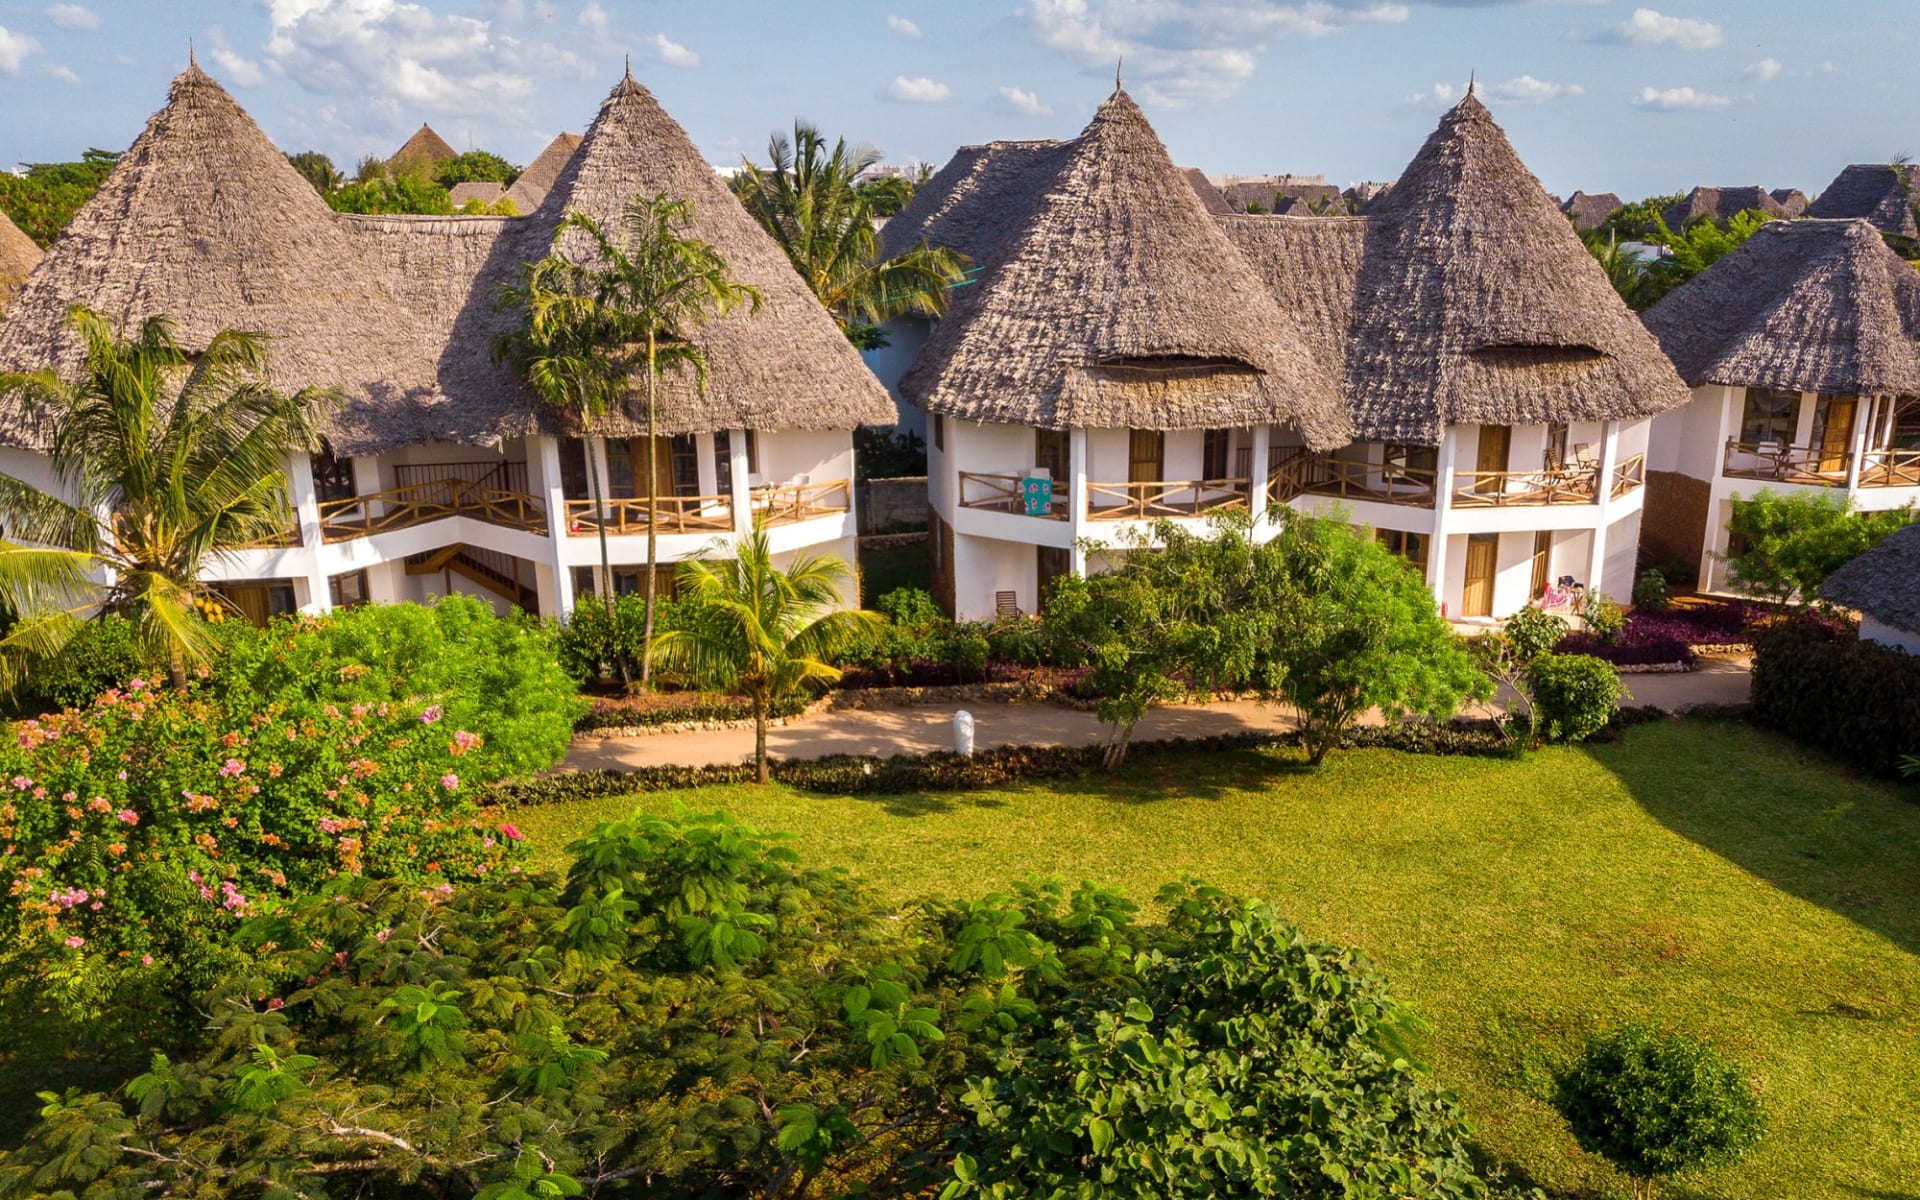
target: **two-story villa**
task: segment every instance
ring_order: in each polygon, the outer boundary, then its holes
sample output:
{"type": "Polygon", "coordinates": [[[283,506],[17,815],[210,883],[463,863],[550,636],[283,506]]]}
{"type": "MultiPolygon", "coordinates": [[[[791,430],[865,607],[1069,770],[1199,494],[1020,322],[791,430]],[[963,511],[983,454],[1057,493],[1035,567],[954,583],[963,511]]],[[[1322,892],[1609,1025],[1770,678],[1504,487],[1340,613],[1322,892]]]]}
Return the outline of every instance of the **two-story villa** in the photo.
{"type": "Polygon", "coordinates": [[[1865,220],[1808,220],[1767,223],[1741,246],[1647,312],[1645,321],[1692,390],[1691,402],[1655,421],[1645,543],[1656,556],[1697,563],[1702,588],[1723,589],[1731,503],[1762,491],[1816,493],[1870,512],[1920,503],[1920,277],[1865,220]]]}
{"type": "MultiPolygon", "coordinates": [[[[372,600],[419,600],[457,589],[543,613],[570,612],[575,594],[597,586],[600,529],[609,534],[615,588],[631,587],[644,561],[647,524],[658,528],[660,561],[671,563],[767,523],[780,553],[815,547],[854,557],[851,429],[893,419],[887,395],[773,243],[743,211],[679,127],[631,75],[620,81],[535,212],[519,217],[365,217],[334,213],[223,89],[194,65],[174,81],[168,101],[38,267],[0,325],[0,370],[75,364],[79,350],[64,321],[68,306],[81,302],[127,325],[165,314],[190,352],[226,327],[268,334],[276,386],[334,388],[323,453],[287,464],[296,525],[280,543],[232,553],[208,573],[249,617],[372,600]],[[692,234],[715,245],[737,278],[762,290],[764,307],[710,323],[698,335],[710,368],[703,388],[688,371],[663,376],[654,443],[631,402],[582,439],[571,421],[539,402],[492,350],[517,317],[497,306],[502,285],[550,250],[556,225],[572,209],[615,229],[628,199],[662,192],[693,202],[692,234]],[[599,461],[610,499],[600,507],[589,499],[588,454],[599,461]],[[649,453],[659,468],[661,503],[649,512],[643,475],[649,453]]],[[[0,470],[46,486],[48,469],[16,411],[0,411],[0,470]]]]}
{"type": "Polygon", "coordinates": [[[1363,218],[1210,215],[1182,180],[1136,105],[1118,90],[1077,140],[999,143],[964,149],[886,229],[889,248],[921,241],[960,249],[983,268],[919,349],[901,390],[931,415],[930,484],[936,579],[958,616],[1033,610],[1054,575],[1093,568],[1155,518],[1197,522],[1222,507],[1251,510],[1260,536],[1270,504],[1340,509],[1420,567],[1450,616],[1485,619],[1511,614],[1562,580],[1624,596],[1632,585],[1650,418],[1685,401],[1685,388],[1474,95],[1452,110],[1387,195],[1363,218]]]}

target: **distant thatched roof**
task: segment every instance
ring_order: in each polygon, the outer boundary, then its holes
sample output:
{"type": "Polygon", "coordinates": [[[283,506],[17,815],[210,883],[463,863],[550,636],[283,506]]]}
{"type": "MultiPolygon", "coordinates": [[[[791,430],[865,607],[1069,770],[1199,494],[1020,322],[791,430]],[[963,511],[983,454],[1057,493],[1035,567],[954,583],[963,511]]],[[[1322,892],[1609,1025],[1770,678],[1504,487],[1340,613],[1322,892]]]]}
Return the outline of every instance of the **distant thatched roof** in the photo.
{"type": "Polygon", "coordinates": [[[6,215],[0,212],[0,312],[9,306],[44,255],[35,242],[15,225],[6,215]]]}
{"type": "Polygon", "coordinates": [[[1920,523],[1913,523],[1890,535],[1870,550],[1837,569],[1820,585],[1822,599],[1850,608],[1897,630],[1920,634],[1920,523]]]}
{"type": "Polygon", "coordinates": [[[428,174],[436,164],[458,157],[458,152],[428,125],[424,123],[387,161],[388,168],[398,174],[428,174]]]}
{"type": "Polygon", "coordinates": [[[1805,193],[1796,188],[1773,189],[1769,194],[1780,207],[1780,214],[1788,218],[1797,218],[1805,214],[1811,202],[1805,193]]]}
{"type": "Polygon", "coordinates": [[[1913,209],[1915,184],[1920,181],[1920,168],[1912,165],[1861,164],[1846,167],[1804,212],[1807,216],[1824,219],[1858,218],[1867,220],[1884,233],[1912,238],[1920,235],[1913,209]]]}
{"type": "Polygon", "coordinates": [[[906,206],[888,221],[881,234],[884,253],[891,257],[922,243],[957,251],[980,265],[995,257],[1005,239],[1024,226],[1066,156],[1070,143],[1048,140],[1026,140],[961,147],[933,178],[916,190],[906,206]]]}
{"type": "Polygon", "coordinates": [[[1582,232],[1598,228],[1615,212],[1623,207],[1623,203],[1615,193],[1590,194],[1577,190],[1561,206],[1561,210],[1570,218],[1575,229],[1582,232]]]}
{"type": "Polygon", "coordinates": [[[1306,351],[1298,324],[1278,308],[1166,153],[1144,115],[1123,90],[1114,92],[1079,138],[1058,147],[962,151],[929,185],[926,205],[901,213],[907,239],[937,230],[962,195],[998,203],[998,211],[950,224],[978,251],[985,270],[975,285],[963,289],[901,382],[906,397],[929,411],[970,419],[1060,428],[1087,426],[1171,429],[1271,422],[1297,425],[1316,447],[1346,441],[1346,423],[1331,376],[1306,351]],[[1058,163],[1049,179],[1041,164],[1058,163]]]}
{"type": "Polygon", "coordinates": [[[578,134],[562,133],[555,137],[534,161],[518,177],[506,193],[506,198],[512,202],[515,212],[520,215],[530,215],[537,210],[582,141],[578,134]]]}
{"type": "Polygon", "coordinates": [[[1228,185],[1221,190],[1231,210],[1237,212],[1248,212],[1250,205],[1256,204],[1269,211],[1279,211],[1279,207],[1290,201],[1325,204],[1340,197],[1342,193],[1338,187],[1323,183],[1291,183],[1267,181],[1240,181],[1228,185]]]}
{"type": "Polygon", "coordinates": [[[470,181],[454,185],[449,194],[452,206],[457,210],[472,201],[477,200],[483,204],[492,205],[504,195],[506,190],[502,184],[494,181],[470,181]]]}
{"type": "Polygon", "coordinates": [[[1706,271],[1670,294],[1644,316],[1648,326],[1689,385],[1718,384],[1871,395],[1920,395],[1920,274],[1890,249],[1867,221],[1805,220],[1769,223],[1706,271]]]}
{"type": "MultiPolygon", "coordinates": [[[[732,427],[838,429],[896,419],[890,400],[781,253],[727,193],[678,127],[631,77],[618,86],[538,216],[518,218],[359,217],[333,213],[226,93],[195,66],[175,80],[169,99],[54,248],[0,326],[0,370],[74,363],[79,351],[64,323],[67,306],[78,301],[129,324],[160,313],[174,318],[182,345],[196,349],[222,328],[249,329],[270,336],[276,385],[334,387],[340,396],[326,424],[338,452],[362,455],[433,440],[484,444],[562,426],[489,351],[515,318],[495,309],[500,285],[547,251],[562,211],[576,207],[611,223],[628,196],[666,191],[695,203],[694,233],[717,246],[738,279],[760,286],[767,300],[759,317],[734,316],[703,331],[711,375],[703,393],[686,374],[669,374],[661,383],[659,431],[681,433],[732,427]]],[[[0,444],[27,444],[17,409],[0,409],[0,444]]],[[[601,429],[622,437],[640,431],[629,414],[617,413],[601,429]]]]}
{"type": "Polygon", "coordinates": [[[1701,217],[1722,222],[1744,211],[1757,211],[1773,217],[1796,217],[1805,209],[1805,198],[1796,192],[1786,191],[1789,201],[1798,196],[1798,208],[1794,209],[1763,188],[1753,187],[1695,187],[1679,202],[1663,211],[1662,217],[1670,229],[1680,231],[1688,221],[1701,217]]]}
{"type": "Polygon", "coordinates": [[[1185,172],[1187,179],[1208,213],[1218,216],[1230,214],[1233,210],[1219,188],[1213,185],[1199,168],[1188,168],[1185,172]]]}

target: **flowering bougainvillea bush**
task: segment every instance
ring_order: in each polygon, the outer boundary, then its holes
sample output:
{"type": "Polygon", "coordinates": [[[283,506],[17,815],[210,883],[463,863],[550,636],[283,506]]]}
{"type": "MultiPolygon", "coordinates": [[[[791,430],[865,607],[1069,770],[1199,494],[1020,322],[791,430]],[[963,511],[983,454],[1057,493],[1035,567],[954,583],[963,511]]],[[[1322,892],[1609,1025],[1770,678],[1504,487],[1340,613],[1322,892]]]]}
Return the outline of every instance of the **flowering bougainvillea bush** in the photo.
{"type": "Polygon", "coordinates": [[[8,890],[0,915],[0,1009],[49,1011],[75,1021],[130,1006],[161,1006],[232,967],[231,933],[243,919],[343,878],[363,875],[448,884],[518,871],[518,831],[484,823],[470,797],[485,739],[449,718],[443,705],[399,701],[236,704],[199,685],[184,696],[138,680],[89,706],[14,724],[0,743],[0,881],[8,890]]]}

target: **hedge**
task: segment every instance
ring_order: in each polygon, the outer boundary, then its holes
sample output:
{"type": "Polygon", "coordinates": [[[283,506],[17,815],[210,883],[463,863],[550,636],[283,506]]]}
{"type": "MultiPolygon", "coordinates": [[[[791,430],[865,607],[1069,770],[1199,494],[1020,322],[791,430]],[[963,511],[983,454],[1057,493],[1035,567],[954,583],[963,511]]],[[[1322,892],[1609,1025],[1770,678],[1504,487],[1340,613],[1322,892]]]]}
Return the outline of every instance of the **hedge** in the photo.
{"type": "Polygon", "coordinates": [[[1920,754],[1920,658],[1858,637],[1857,629],[1808,614],[1753,631],[1755,654],[1751,690],[1754,719],[1871,774],[1898,778],[1902,756],[1920,754]]]}
{"type": "Polygon", "coordinates": [[[1556,645],[1555,654],[1563,656],[1587,656],[1601,659],[1617,667],[1677,664],[1692,666],[1697,662],[1697,656],[1687,642],[1671,636],[1661,636],[1627,640],[1616,643],[1606,641],[1588,632],[1575,632],[1569,634],[1556,645]]]}

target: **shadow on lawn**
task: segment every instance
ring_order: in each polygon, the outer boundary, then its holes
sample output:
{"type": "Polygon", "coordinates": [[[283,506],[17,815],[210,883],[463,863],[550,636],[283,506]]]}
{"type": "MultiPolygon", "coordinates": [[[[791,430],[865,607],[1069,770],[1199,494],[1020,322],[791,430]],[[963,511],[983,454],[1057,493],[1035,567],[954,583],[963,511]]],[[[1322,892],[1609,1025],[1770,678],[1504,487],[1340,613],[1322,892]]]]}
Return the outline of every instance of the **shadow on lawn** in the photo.
{"type": "MultiPolygon", "coordinates": [[[[1920,953],[1920,809],[1899,785],[1873,780],[1740,720],[1695,718],[1631,731],[1621,744],[1588,748],[1587,753],[1624,783],[1644,810],[1671,830],[1784,891],[1826,908],[1912,952],[1920,953]]],[[[1881,1019],[1874,1006],[1838,1002],[1825,1014],[1838,1019],[1881,1019]]]]}

